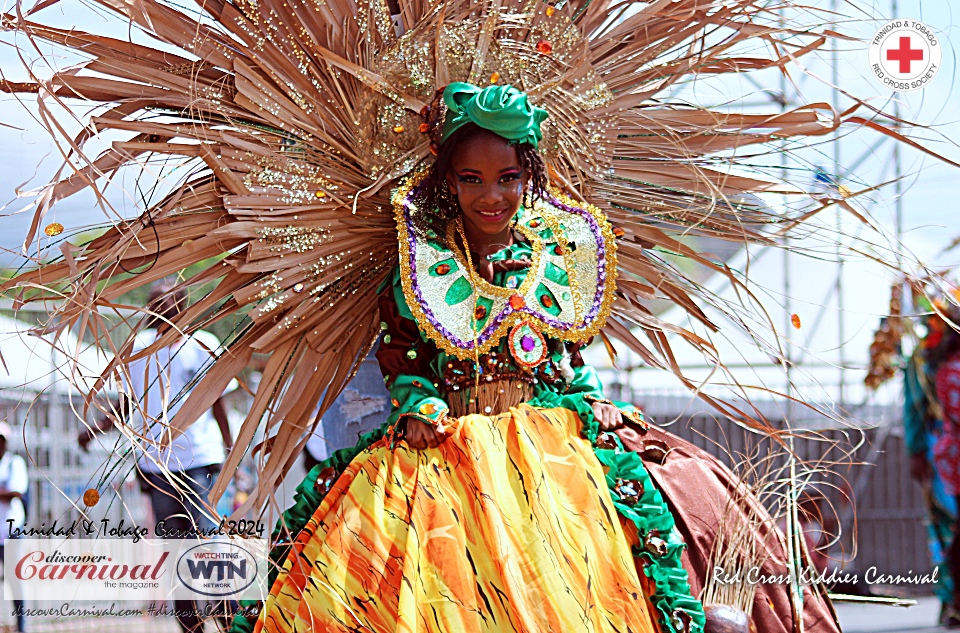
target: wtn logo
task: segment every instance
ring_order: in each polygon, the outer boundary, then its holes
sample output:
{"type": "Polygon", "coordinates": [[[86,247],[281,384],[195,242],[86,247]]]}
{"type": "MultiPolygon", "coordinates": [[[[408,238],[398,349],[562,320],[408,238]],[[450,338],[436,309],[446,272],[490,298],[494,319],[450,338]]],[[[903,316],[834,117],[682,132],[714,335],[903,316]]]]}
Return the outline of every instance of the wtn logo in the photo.
{"type": "MultiPolygon", "coordinates": [[[[199,544],[190,548],[179,556],[176,567],[177,577],[184,588],[195,594],[216,598],[239,598],[247,589],[255,586],[259,579],[261,586],[267,582],[263,574],[265,567],[251,551],[242,546],[229,542],[212,541],[199,544]]],[[[261,559],[266,560],[265,544],[259,544],[257,550],[261,559]]]]}
{"type": "Polygon", "coordinates": [[[247,560],[241,560],[239,564],[226,560],[202,560],[198,561],[187,559],[187,565],[193,580],[212,580],[221,581],[225,579],[233,580],[237,577],[245,580],[247,577],[247,560]],[[217,577],[212,578],[215,572],[217,577]]]}

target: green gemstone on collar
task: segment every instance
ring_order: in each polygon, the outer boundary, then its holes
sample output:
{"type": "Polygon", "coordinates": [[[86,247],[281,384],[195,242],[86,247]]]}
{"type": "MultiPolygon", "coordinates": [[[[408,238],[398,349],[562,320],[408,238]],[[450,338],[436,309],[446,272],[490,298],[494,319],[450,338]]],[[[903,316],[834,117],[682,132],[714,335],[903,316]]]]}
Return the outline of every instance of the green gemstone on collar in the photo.
{"type": "Polygon", "coordinates": [[[551,281],[560,285],[569,286],[569,278],[567,272],[558,266],[548,261],[545,268],[544,273],[545,277],[551,281]]]}
{"type": "Polygon", "coordinates": [[[417,358],[417,353],[416,351],[411,349],[406,354],[407,358],[412,360],[417,358]]]}
{"type": "Polygon", "coordinates": [[[380,328],[383,332],[384,331],[388,329],[388,326],[386,322],[382,321],[380,323],[380,328]]]}
{"type": "Polygon", "coordinates": [[[383,340],[384,344],[388,344],[390,343],[392,339],[391,335],[387,334],[385,336],[384,334],[383,340]]]}
{"type": "Polygon", "coordinates": [[[451,286],[448,290],[445,296],[445,300],[446,304],[452,306],[460,303],[473,295],[473,289],[470,283],[464,276],[460,276],[451,286]]]}

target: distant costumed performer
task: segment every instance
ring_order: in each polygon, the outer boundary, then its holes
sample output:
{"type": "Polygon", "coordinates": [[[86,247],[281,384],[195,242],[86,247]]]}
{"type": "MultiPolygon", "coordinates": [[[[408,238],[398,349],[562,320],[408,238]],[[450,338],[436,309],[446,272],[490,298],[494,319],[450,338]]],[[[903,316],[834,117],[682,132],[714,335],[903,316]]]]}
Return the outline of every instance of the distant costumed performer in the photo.
{"type": "MultiPolygon", "coordinates": [[[[173,323],[185,333],[239,313],[249,317],[170,422],[175,429],[188,426],[247,364],[255,351],[270,355],[236,446],[248,448],[258,428],[272,440],[260,447],[260,482],[241,511],[261,510],[302,449],[311,430],[376,341],[395,402],[383,429],[315,468],[277,536],[279,575],[257,628],[346,627],[358,616],[395,630],[422,619],[431,600],[443,595],[443,622],[470,630],[513,631],[556,620],[558,629],[702,631],[705,616],[688,583],[678,520],[630,444],[644,442],[637,413],[627,407],[628,433],[590,368],[578,363],[578,349],[594,335],[620,340],[649,363],[678,373],[665,332],[675,333],[716,360],[709,342],[652,314],[650,301],[668,298],[709,328],[716,328],[696,302],[713,298],[656,254],[665,249],[742,284],[735,274],[677,241],[681,232],[772,245],[771,231],[800,219],[733,202],[743,192],[771,190],[774,182],[717,171],[709,156],[778,139],[826,134],[857,117],[813,105],[774,115],[735,115],[657,102],[666,89],[691,76],[777,67],[822,45],[822,34],[786,30],[752,2],[655,2],[629,15],[612,3],[463,2],[402,4],[396,28],[385,3],[215,2],[201,6],[202,19],[164,2],[146,0],[133,4],[101,3],[165,45],[163,49],[36,24],[30,12],[5,16],[4,27],[70,48],[93,59],[47,80],[3,86],[54,100],[80,98],[107,106],[71,144],[77,170],[45,191],[28,244],[54,204],[122,166],[178,157],[177,186],[133,223],[119,223],[87,244],[61,243],[62,257],[1,286],[21,289],[21,300],[62,299],[54,328],[110,329],[98,312],[134,288],[191,268],[179,287],[206,290],[173,323]],[[521,173],[500,189],[523,186],[514,206],[472,207],[496,225],[503,249],[474,258],[473,248],[491,246],[468,221],[469,186],[489,182],[449,179],[434,164],[459,161],[457,150],[485,138],[491,144],[468,156],[491,159],[498,138],[521,173]],[[371,530],[362,537],[400,546],[375,529],[400,516],[411,541],[399,567],[371,565],[374,553],[338,519],[322,517],[347,508],[371,530]],[[503,564],[487,537],[525,534],[534,529],[543,553],[529,582],[503,564]],[[446,503],[411,502],[406,513],[387,512],[371,483],[382,469],[396,468],[396,503],[406,503],[407,486],[436,486],[446,503]],[[494,530],[471,503],[526,498],[537,481],[548,491],[529,521],[518,507],[496,506],[509,520],[494,530]],[[789,35],[809,41],[774,59],[727,55],[738,42],[789,35]],[[304,589],[321,585],[290,551],[347,574],[328,586],[354,600],[338,606],[304,589]],[[470,446],[496,447],[506,462],[524,457],[527,469],[463,468],[470,446]],[[596,521],[569,531],[597,558],[574,566],[564,538],[578,509],[596,521]],[[317,534],[320,524],[337,532],[345,552],[366,551],[352,566],[339,566],[317,534]],[[85,142],[105,129],[132,134],[92,160],[83,153],[85,142]],[[586,477],[568,492],[554,462],[547,455],[586,477]],[[427,567],[408,592],[406,566],[422,555],[427,567]],[[560,595],[574,595],[584,613],[557,608],[560,595]],[[380,596],[372,595],[371,568],[389,580],[380,596]],[[533,604],[538,615],[533,625],[514,619],[533,604]],[[715,28],[730,33],[722,42],[704,39],[715,28]],[[448,143],[476,128],[489,133],[448,143]],[[451,538],[461,548],[432,550],[451,538]],[[482,593],[464,579],[484,579],[482,593]]],[[[819,619],[805,630],[836,631],[824,599],[807,591],[806,598],[763,602],[765,630],[792,630],[811,610],[819,619]]],[[[219,497],[245,452],[234,450],[211,497],[219,497]]],[[[721,411],[762,430],[759,419],[705,395],[721,411]]],[[[100,386],[131,356],[133,336],[120,347],[100,386]]],[[[173,330],[142,353],[170,345],[173,330]]]]}

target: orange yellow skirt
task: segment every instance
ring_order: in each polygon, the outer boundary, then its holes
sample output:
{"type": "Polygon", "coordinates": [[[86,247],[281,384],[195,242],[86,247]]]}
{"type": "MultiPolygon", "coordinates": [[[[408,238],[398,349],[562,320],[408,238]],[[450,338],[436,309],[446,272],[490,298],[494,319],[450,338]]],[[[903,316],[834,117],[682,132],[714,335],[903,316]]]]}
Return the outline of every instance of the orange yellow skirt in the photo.
{"type": "Polygon", "coordinates": [[[440,447],[416,452],[400,442],[393,450],[382,440],[360,454],[347,468],[294,543],[257,623],[257,631],[417,633],[429,632],[464,633],[624,632],[651,633],[656,632],[628,544],[604,481],[604,473],[588,442],[580,437],[580,420],[567,409],[537,409],[523,405],[498,416],[469,415],[453,422],[453,431],[440,447]]]}

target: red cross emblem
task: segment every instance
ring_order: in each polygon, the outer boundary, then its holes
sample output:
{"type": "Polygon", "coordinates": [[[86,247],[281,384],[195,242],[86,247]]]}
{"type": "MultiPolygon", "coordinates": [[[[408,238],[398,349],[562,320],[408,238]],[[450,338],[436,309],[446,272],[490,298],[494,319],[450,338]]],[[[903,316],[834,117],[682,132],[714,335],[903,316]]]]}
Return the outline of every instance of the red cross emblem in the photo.
{"type": "Polygon", "coordinates": [[[899,61],[899,74],[911,74],[911,61],[921,61],[925,58],[923,49],[912,49],[910,45],[911,40],[910,36],[901,36],[899,39],[899,48],[895,49],[892,48],[886,51],[887,61],[899,61]]]}

